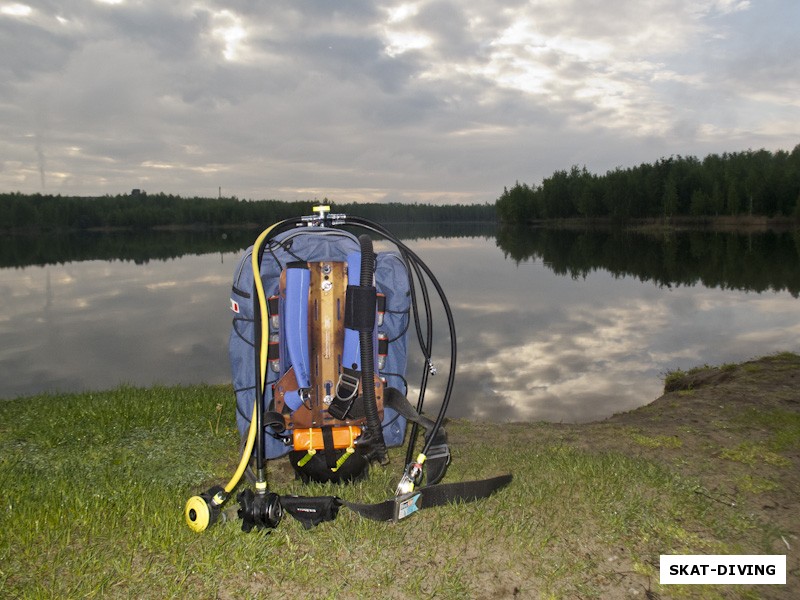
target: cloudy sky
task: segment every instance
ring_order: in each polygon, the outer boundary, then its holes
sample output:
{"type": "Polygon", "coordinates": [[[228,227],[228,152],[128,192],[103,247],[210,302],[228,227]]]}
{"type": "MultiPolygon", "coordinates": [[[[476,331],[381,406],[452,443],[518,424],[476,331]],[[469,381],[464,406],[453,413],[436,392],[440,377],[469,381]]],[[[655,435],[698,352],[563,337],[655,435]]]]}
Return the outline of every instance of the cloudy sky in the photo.
{"type": "Polygon", "coordinates": [[[709,153],[763,148],[791,150],[800,140],[800,3],[796,0],[426,0],[415,1],[335,0],[72,0],[0,1],[0,191],[96,195],[124,193],[134,188],[186,195],[235,195],[241,198],[309,199],[315,197],[343,201],[493,202],[506,186],[518,181],[536,184],[555,170],[578,164],[598,173],[675,154],[703,156],[709,153]]]}

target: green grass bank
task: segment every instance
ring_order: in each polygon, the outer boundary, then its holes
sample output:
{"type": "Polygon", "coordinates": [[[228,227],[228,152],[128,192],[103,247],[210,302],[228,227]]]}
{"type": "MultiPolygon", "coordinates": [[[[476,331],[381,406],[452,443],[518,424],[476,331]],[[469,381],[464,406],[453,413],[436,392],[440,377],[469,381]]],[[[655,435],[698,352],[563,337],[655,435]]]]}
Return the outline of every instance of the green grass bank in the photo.
{"type": "MultiPolygon", "coordinates": [[[[243,533],[237,521],[222,522],[202,534],[192,533],[182,520],[186,498],[228,479],[237,461],[238,437],[234,423],[233,395],[226,386],[122,388],[107,392],[29,397],[0,403],[0,598],[31,598],[298,598],[800,598],[800,356],[784,353],[744,363],[669,374],[663,397],[640,409],[594,424],[494,424],[454,421],[447,424],[454,459],[445,482],[514,472],[514,483],[488,500],[427,510],[397,525],[367,521],[343,508],[336,520],[307,531],[288,515],[275,531],[243,533]],[[787,586],[659,586],[658,560],[661,554],[787,554],[787,586]]],[[[390,495],[402,471],[402,452],[394,451],[388,469],[374,468],[368,481],[353,486],[304,488],[293,480],[286,459],[269,464],[270,485],[280,493],[333,494],[356,501],[379,501],[390,495]]]]}

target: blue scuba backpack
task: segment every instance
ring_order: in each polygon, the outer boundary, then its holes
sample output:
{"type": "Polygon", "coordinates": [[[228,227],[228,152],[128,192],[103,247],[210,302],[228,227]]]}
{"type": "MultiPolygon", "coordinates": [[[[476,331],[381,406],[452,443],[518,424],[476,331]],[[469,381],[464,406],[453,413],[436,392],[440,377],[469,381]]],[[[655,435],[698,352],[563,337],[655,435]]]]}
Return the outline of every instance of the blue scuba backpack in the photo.
{"type": "MultiPolygon", "coordinates": [[[[358,283],[361,256],[358,238],[345,230],[322,227],[302,227],[278,234],[266,244],[260,266],[261,282],[268,301],[270,339],[264,392],[265,458],[273,459],[288,455],[299,477],[305,481],[350,481],[367,473],[369,461],[359,450],[356,441],[365,426],[364,408],[357,405],[362,396],[357,389],[360,366],[358,334],[345,326],[348,283],[358,283]],[[351,402],[346,413],[336,407],[351,402]]],[[[395,252],[375,253],[374,285],[377,291],[377,314],[374,319],[375,385],[380,422],[386,448],[404,444],[407,418],[389,405],[388,396],[407,396],[406,370],[409,326],[411,317],[411,293],[406,262],[395,252]]],[[[237,427],[244,440],[250,427],[256,393],[257,346],[253,302],[254,288],[251,245],[240,259],[234,275],[230,304],[234,316],[229,342],[229,354],[237,411],[237,427]]]]}
{"type": "Polygon", "coordinates": [[[368,519],[399,521],[422,509],[457,501],[471,501],[487,497],[511,481],[510,473],[484,480],[440,483],[451,459],[443,424],[456,372],[456,332],[451,307],[433,273],[415,253],[384,227],[361,217],[327,214],[331,207],[316,206],[314,215],[283,220],[267,228],[243,255],[235,272],[230,303],[234,314],[229,349],[242,449],[239,464],[229,482],[188,498],[183,514],[192,531],[202,532],[219,519],[223,507],[249,468],[255,491],[246,488],[236,495],[243,531],[274,528],[280,523],[284,510],[310,527],[334,518],[342,505],[368,519]],[[408,437],[404,471],[392,498],[368,505],[333,496],[280,495],[267,489],[265,460],[287,456],[301,481],[346,482],[366,476],[371,462],[389,463],[387,447],[402,446],[408,437]],[[433,334],[431,304],[426,282],[432,284],[444,308],[450,345],[448,375],[437,417],[430,419],[422,411],[428,375],[436,374],[431,357],[433,334]],[[410,405],[405,377],[409,329],[415,331],[424,362],[416,408],[410,405]],[[343,226],[357,227],[381,236],[396,247],[399,253],[374,253],[371,235],[352,236],[343,226]],[[420,429],[425,431],[419,450],[415,447],[420,429]]]}

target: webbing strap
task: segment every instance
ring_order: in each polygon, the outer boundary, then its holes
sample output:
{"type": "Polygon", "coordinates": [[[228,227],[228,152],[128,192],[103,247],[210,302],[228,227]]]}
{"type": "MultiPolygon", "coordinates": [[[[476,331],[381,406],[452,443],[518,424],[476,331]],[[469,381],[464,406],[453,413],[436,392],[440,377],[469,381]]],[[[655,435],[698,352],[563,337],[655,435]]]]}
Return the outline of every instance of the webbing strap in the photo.
{"type": "MultiPolygon", "coordinates": [[[[446,433],[443,427],[440,427],[426,456],[425,467],[426,483],[431,484],[438,483],[444,476],[451,459],[446,433]]],[[[426,439],[431,433],[435,425],[433,421],[418,413],[403,394],[395,388],[386,388],[384,394],[384,407],[388,407],[394,410],[409,421],[419,424],[426,430],[426,439]]]]}
{"type": "Polygon", "coordinates": [[[343,505],[366,518],[379,521],[397,521],[421,509],[444,505],[453,502],[469,502],[488,497],[496,491],[508,485],[512,480],[512,474],[508,474],[482,480],[439,484],[423,487],[409,494],[389,499],[383,502],[374,504],[365,504],[342,501],[343,505]]]}
{"type": "MultiPolygon", "coordinates": [[[[359,335],[358,330],[348,320],[347,316],[354,308],[347,305],[353,300],[346,295],[345,301],[344,320],[345,331],[344,332],[344,343],[342,357],[342,366],[360,372],[361,366],[359,335]]],[[[359,281],[361,254],[360,252],[352,252],[347,255],[348,289],[349,290],[350,285],[357,285],[359,281]]]]}
{"type": "Polygon", "coordinates": [[[433,421],[418,413],[405,396],[398,389],[391,387],[387,387],[384,392],[384,407],[388,407],[394,410],[409,421],[416,423],[423,427],[426,431],[430,431],[434,425],[433,421]]]}
{"type": "Polygon", "coordinates": [[[323,440],[326,464],[329,469],[333,469],[337,468],[337,458],[334,445],[333,432],[331,427],[327,426],[321,428],[323,440]]]}
{"type": "Polygon", "coordinates": [[[373,286],[361,286],[352,284],[347,286],[344,319],[344,323],[346,328],[360,332],[372,332],[375,326],[376,318],[376,288],[373,286]]]}

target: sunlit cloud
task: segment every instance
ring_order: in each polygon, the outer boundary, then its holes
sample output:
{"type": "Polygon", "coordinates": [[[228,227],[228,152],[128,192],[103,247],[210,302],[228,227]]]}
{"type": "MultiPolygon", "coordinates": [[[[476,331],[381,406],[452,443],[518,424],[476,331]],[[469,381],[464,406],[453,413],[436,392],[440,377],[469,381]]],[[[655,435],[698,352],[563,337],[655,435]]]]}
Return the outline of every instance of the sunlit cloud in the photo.
{"type": "Polygon", "coordinates": [[[145,285],[145,289],[152,291],[168,288],[173,288],[177,286],[179,282],[173,281],[159,281],[161,282],[149,283],[145,285]]]}
{"type": "Polygon", "coordinates": [[[714,0],[711,5],[717,11],[724,14],[742,11],[749,9],[751,6],[750,0],[714,0]]]}
{"type": "Polygon", "coordinates": [[[188,164],[177,162],[166,163],[154,161],[143,161],[140,166],[150,169],[159,170],[181,170],[205,174],[214,174],[230,168],[226,165],[212,164],[188,164]]]}
{"type": "Polygon", "coordinates": [[[411,50],[419,50],[428,47],[431,43],[431,39],[426,35],[415,32],[391,31],[387,31],[386,35],[387,39],[386,51],[389,56],[396,57],[411,50]]]}
{"type": "Polygon", "coordinates": [[[421,50],[431,45],[432,41],[430,37],[423,32],[416,29],[413,24],[409,24],[408,20],[418,14],[420,5],[412,3],[405,3],[398,6],[386,8],[387,19],[382,29],[382,33],[385,41],[385,51],[390,57],[395,58],[411,50],[421,50]]]}
{"type": "Polygon", "coordinates": [[[212,38],[222,45],[222,56],[228,61],[234,62],[242,60],[248,57],[249,53],[246,43],[248,36],[248,32],[242,17],[227,9],[212,12],[212,27],[210,31],[212,38]]]}
{"type": "Polygon", "coordinates": [[[419,11],[419,6],[413,3],[405,3],[398,6],[386,9],[388,16],[388,22],[393,24],[404,21],[410,17],[417,15],[419,11]]]}
{"type": "Polygon", "coordinates": [[[161,169],[168,170],[176,168],[175,165],[168,163],[161,163],[153,161],[145,161],[141,163],[141,167],[156,169],[161,169]]]}
{"type": "Polygon", "coordinates": [[[695,155],[748,148],[791,149],[799,136],[798,38],[789,25],[799,10],[793,0],[777,0],[777,7],[738,0],[652,0],[611,4],[558,0],[536,0],[525,3],[402,1],[383,3],[241,3],[234,6],[215,1],[179,0],[167,3],[66,3],[49,14],[24,1],[0,3],[6,44],[0,64],[0,187],[22,191],[85,194],[115,192],[147,183],[149,189],[191,195],[219,185],[240,197],[297,199],[305,190],[372,201],[433,202],[491,202],[514,180],[535,183],[555,170],[581,163],[595,172],[675,154],[695,155]]]}
{"type": "Polygon", "coordinates": [[[27,17],[33,12],[32,8],[26,4],[0,4],[0,15],[5,15],[9,17],[27,17]]]}
{"type": "Polygon", "coordinates": [[[4,3],[0,5],[0,14],[13,17],[28,17],[33,11],[31,7],[25,4],[17,3],[4,3]]]}

